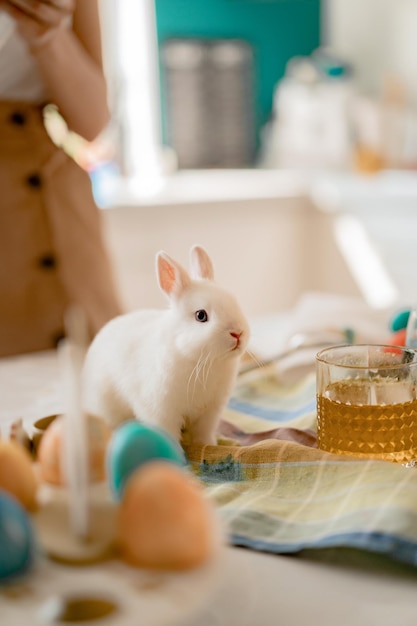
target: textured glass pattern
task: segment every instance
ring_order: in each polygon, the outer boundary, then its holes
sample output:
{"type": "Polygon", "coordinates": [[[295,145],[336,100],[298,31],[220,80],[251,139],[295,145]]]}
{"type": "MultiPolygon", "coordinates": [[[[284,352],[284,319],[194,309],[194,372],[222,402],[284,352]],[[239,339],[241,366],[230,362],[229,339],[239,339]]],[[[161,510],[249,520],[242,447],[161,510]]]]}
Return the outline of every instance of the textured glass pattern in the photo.
{"type": "Polygon", "coordinates": [[[409,401],[402,403],[379,405],[365,405],[349,404],[332,400],[325,396],[317,396],[317,425],[318,445],[320,449],[339,454],[346,454],[403,463],[410,461],[417,456],[417,400],[409,401]]]}

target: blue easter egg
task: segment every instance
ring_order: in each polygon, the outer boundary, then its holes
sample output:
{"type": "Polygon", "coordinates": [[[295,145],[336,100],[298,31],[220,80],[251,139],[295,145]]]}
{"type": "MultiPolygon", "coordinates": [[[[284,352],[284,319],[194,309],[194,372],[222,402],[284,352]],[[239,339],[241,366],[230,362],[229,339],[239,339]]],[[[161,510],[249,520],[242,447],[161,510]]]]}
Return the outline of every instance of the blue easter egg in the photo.
{"type": "Polygon", "coordinates": [[[34,556],[34,536],[28,514],[18,501],[8,494],[0,490],[0,583],[5,580],[25,572],[31,564],[34,556]]]}
{"type": "Polygon", "coordinates": [[[131,474],[142,464],[157,459],[162,459],[184,467],[187,463],[182,447],[166,432],[154,426],[145,425],[135,420],[124,423],[114,432],[110,441],[107,452],[107,471],[111,489],[117,498],[121,497],[125,483],[131,474]]]}

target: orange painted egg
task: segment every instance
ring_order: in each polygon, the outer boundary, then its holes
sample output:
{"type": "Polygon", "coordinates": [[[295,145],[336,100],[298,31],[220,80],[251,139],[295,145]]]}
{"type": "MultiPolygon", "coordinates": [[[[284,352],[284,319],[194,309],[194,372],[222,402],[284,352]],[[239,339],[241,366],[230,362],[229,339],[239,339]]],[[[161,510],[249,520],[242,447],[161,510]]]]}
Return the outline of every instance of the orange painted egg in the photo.
{"type": "Polygon", "coordinates": [[[203,493],[203,488],[194,477],[178,466],[162,461],[151,461],[136,470],[127,481],[118,513],[117,528],[117,542],[123,559],[132,565],[152,569],[183,570],[198,566],[207,560],[213,555],[216,545],[216,527],[213,508],[203,493]]]}
{"type": "Polygon", "coordinates": [[[392,334],[389,340],[390,345],[405,346],[406,344],[406,335],[407,329],[405,328],[399,330],[392,334]]]}
{"type": "MultiPolygon", "coordinates": [[[[42,481],[56,485],[63,485],[65,481],[62,473],[61,462],[65,424],[64,416],[60,415],[47,428],[40,441],[37,455],[40,471],[40,477],[42,481]]],[[[87,433],[88,441],[90,482],[99,482],[106,479],[106,458],[107,446],[111,436],[111,431],[107,424],[101,418],[89,415],[87,418],[87,433]]]]}
{"type": "Polygon", "coordinates": [[[31,456],[29,452],[18,443],[14,441],[7,441],[0,440],[0,488],[12,495],[21,503],[23,507],[29,511],[34,511],[37,507],[36,495],[38,486],[31,456]]]}

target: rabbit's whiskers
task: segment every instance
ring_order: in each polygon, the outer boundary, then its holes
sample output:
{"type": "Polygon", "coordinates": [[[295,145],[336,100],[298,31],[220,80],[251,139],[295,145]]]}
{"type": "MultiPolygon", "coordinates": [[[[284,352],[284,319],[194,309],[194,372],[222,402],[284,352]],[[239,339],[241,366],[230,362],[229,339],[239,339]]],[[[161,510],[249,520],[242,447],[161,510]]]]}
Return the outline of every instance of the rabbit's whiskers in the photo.
{"type": "Polygon", "coordinates": [[[207,381],[209,377],[211,368],[213,364],[214,359],[211,359],[211,352],[209,352],[206,356],[203,366],[203,379],[202,381],[204,390],[206,387],[207,381]]]}
{"type": "MultiPolygon", "coordinates": [[[[251,359],[255,362],[257,368],[263,367],[266,364],[263,361],[258,359],[253,352],[248,349],[245,350],[246,354],[248,354],[251,359]]],[[[242,370],[245,371],[245,367],[243,367],[242,370]]]]}
{"type": "Polygon", "coordinates": [[[213,362],[210,358],[211,352],[205,354],[201,353],[198,360],[191,373],[188,380],[187,385],[187,398],[189,402],[193,402],[195,395],[198,381],[200,382],[204,390],[206,385],[210,371],[211,366],[213,362]],[[192,384],[192,393],[190,399],[190,390],[192,384]]]}

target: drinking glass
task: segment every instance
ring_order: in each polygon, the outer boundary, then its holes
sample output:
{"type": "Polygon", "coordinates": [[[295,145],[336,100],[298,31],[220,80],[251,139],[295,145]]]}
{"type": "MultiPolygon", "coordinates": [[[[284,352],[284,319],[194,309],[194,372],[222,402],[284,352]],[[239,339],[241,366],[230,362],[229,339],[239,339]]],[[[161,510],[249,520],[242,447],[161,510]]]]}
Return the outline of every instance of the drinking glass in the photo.
{"type": "Polygon", "coordinates": [[[402,463],[413,463],[417,456],[417,351],[410,348],[385,345],[343,345],[326,348],[316,355],[317,390],[317,422],[318,448],[331,452],[402,463]]]}

